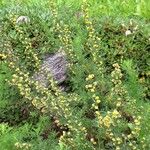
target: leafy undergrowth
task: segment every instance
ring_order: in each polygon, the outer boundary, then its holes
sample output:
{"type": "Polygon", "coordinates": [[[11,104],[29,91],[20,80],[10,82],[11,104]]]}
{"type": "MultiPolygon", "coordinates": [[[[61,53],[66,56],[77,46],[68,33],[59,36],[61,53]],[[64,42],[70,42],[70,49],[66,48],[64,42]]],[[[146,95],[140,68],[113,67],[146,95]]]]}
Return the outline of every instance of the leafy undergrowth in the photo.
{"type": "Polygon", "coordinates": [[[1,22],[0,29],[1,27],[0,75],[0,149],[5,150],[27,149],[36,150],[42,149],[47,150],[51,149],[55,150],[90,150],[94,149],[99,150],[106,149],[113,150],[126,150],[131,149],[148,150],[150,147],[150,129],[149,74],[149,56],[150,42],[149,31],[150,27],[148,15],[149,2],[136,2],[130,1],[130,7],[126,4],[122,5],[122,1],[116,2],[106,1],[101,3],[98,1],[81,2],[80,0],[76,3],[59,1],[57,3],[46,1],[12,1],[10,2],[1,0],[1,14],[0,18],[1,22]],[[32,75],[39,70],[44,55],[54,53],[61,49],[65,52],[68,64],[67,79],[64,84],[68,87],[66,91],[61,91],[53,79],[48,74],[49,83],[49,87],[43,87],[32,79],[32,75]],[[25,23],[16,23],[17,18],[22,15],[31,18],[25,23]]]}

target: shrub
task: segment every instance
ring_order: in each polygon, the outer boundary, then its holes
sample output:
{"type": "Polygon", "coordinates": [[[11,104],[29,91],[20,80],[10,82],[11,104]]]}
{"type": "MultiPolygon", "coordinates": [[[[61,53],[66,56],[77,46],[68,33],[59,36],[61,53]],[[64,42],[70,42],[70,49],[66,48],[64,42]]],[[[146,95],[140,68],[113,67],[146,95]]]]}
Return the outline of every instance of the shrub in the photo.
{"type": "MultiPolygon", "coordinates": [[[[149,136],[144,130],[148,131],[149,127],[147,123],[143,128],[144,121],[148,121],[146,117],[144,119],[142,112],[146,114],[141,105],[145,106],[144,98],[146,101],[149,97],[148,92],[149,79],[148,64],[148,57],[149,41],[148,37],[144,32],[141,25],[137,26],[138,22],[131,20],[125,25],[118,20],[113,18],[112,19],[93,17],[92,19],[89,9],[89,4],[84,2],[76,15],[71,10],[67,17],[63,12],[64,8],[69,11],[67,6],[62,9],[52,2],[50,2],[51,8],[44,11],[43,15],[35,14],[34,10],[29,17],[34,19],[26,24],[16,24],[16,20],[19,16],[19,13],[9,13],[3,17],[3,35],[2,42],[4,47],[2,57],[2,65],[7,66],[11,71],[9,83],[11,88],[18,92],[14,95],[19,97],[19,107],[26,107],[28,112],[32,112],[30,109],[36,108],[35,113],[39,113],[35,118],[31,116],[31,124],[37,126],[27,127],[27,132],[23,132],[19,130],[22,134],[21,138],[13,142],[13,145],[19,148],[27,147],[32,149],[47,148],[57,149],[147,149],[150,147],[148,142],[149,136]],[[44,87],[32,78],[33,74],[38,71],[42,62],[42,57],[47,53],[57,52],[59,48],[64,50],[67,58],[68,66],[68,77],[67,82],[69,91],[61,91],[52,77],[46,72],[42,72],[47,75],[49,83],[49,87],[44,87]],[[38,127],[38,123],[39,115],[43,117],[48,116],[45,122],[49,124],[47,129],[43,131],[45,126],[38,127]],[[29,133],[29,129],[34,130],[33,134],[25,138],[25,134],[29,133]],[[67,23],[71,14],[73,19],[67,23]],[[30,138],[36,138],[35,142],[30,138]],[[48,143],[52,140],[52,144],[48,143]],[[30,146],[29,140],[32,144],[30,146]],[[49,118],[52,120],[49,122],[49,118]]],[[[15,123],[23,117],[18,112],[15,118],[15,123]]],[[[23,10],[19,10],[23,13],[28,16],[28,13],[23,10]]],[[[25,118],[25,128],[29,118],[25,118]]],[[[17,111],[16,106],[15,108],[15,114],[17,111]]],[[[2,109],[2,113],[6,112],[2,109]]],[[[5,119],[7,117],[3,114],[5,119]]]]}

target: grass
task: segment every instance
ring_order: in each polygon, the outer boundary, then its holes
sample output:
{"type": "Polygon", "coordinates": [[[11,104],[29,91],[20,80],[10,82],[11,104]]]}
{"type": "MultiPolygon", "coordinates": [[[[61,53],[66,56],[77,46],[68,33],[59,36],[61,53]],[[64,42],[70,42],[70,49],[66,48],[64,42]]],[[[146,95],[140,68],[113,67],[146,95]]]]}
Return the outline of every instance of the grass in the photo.
{"type": "Polygon", "coordinates": [[[89,0],[88,3],[78,0],[59,0],[55,1],[29,0],[0,0],[0,23],[1,34],[0,43],[0,139],[1,150],[24,149],[39,150],[37,149],[71,150],[90,149],[103,150],[107,149],[112,150],[126,150],[130,149],[149,150],[150,132],[149,73],[149,49],[150,42],[149,38],[150,20],[150,4],[149,0],[123,0],[89,0]],[[67,56],[67,60],[70,65],[67,74],[68,78],[65,84],[68,86],[68,92],[60,92],[55,82],[51,78],[49,89],[41,88],[31,81],[31,77],[37,70],[42,60],[43,55],[57,51],[61,46],[64,49],[67,56]],[[16,25],[16,19],[21,15],[30,17],[31,22],[27,24],[16,25]],[[126,36],[126,31],[131,31],[132,34],[126,36]]]}

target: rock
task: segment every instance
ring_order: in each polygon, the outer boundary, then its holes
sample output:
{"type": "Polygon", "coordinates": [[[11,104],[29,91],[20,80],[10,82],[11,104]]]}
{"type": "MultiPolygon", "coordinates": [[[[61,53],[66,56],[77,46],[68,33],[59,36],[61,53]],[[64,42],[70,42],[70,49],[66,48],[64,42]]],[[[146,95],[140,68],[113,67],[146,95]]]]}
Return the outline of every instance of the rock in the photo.
{"type": "Polygon", "coordinates": [[[44,56],[43,62],[39,70],[39,72],[35,73],[33,76],[33,78],[34,80],[39,82],[41,86],[48,87],[49,83],[46,72],[47,69],[47,73],[52,76],[53,79],[55,80],[62,90],[64,90],[62,83],[66,80],[67,76],[66,74],[67,68],[67,62],[65,56],[65,54],[61,52],[58,52],[54,54],[49,54],[44,56]]]}
{"type": "Polygon", "coordinates": [[[30,22],[30,18],[27,16],[20,16],[16,21],[17,24],[28,23],[30,22]]]}
{"type": "Polygon", "coordinates": [[[131,30],[127,30],[125,33],[126,37],[127,36],[132,34],[131,30]]]}

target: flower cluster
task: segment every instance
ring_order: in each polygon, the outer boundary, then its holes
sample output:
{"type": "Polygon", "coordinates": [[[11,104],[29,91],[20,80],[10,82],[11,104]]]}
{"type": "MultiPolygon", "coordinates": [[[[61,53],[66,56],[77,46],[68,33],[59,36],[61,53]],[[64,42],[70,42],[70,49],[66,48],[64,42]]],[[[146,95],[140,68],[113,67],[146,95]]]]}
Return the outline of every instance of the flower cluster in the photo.
{"type": "Polygon", "coordinates": [[[106,116],[102,118],[102,122],[104,126],[105,127],[109,129],[111,125],[114,126],[115,126],[115,122],[119,117],[120,119],[121,115],[119,111],[115,109],[110,112],[110,110],[109,112],[108,110],[106,116]]]}
{"type": "Polygon", "coordinates": [[[57,36],[58,34],[58,37],[60,41],[62,46],[61,45],[61,50],[64,54],[65,51],[65,53],[68,57],[69,62],[68,63],[68,69],[69,69],[73,72],[72,68],[74,60],[76,60],[76,54],[74,52],[72,44],[72,37],[71,33],[72,34],[69,28],[69,26],[63,23],[58,20],[58,15],[56,7],[56,4],[53,0],[51,3],[51,9],[53,17],[53,31],[57,36]]]}
{"type": "Polygon", "coordinates": [[[21,143],[17,142],[16,144],[15,142],[15,147],[18,149],[22,149],[27,150],[31,149],[31,147],[32,145],[28,143],[21,143]]]}
{"type": "Polygon", "coordinates": [[[123,74],[122,75],[120,67],[118,63],[114,63],[116,64],[113,64],[114,70],[111,74],[112,80],[111,80],[114,86],[113,87],[111,90],[110,98],[109,100],[114,103],[115,103],[116,107],[121,107],[122,102],[125,94],[126,92],[126,91],[122,85],[122,81],[121,81],[123,74]],[[114,99],[114,102],[111,100],[114,99]]]}
{"type": "Polygon", "coordinates": [[[62,25],[58,23],[57,23],[56,27],[56,31],[60,33],[59,34],[58,36],[66,53],[70,60],[74,60],[74,59],[76,56],[73,50],[72,42],[71,33],[71,32],[68,25],[62,25]]]}
{"type": "MultiPolygon", "coordinates": [[[[93,100],[92,109],[96,110],[95,111],[95,114],[97,118],[98,122],[98,126],[102,127],[103,121],[102,121],[103,117],[99,110],[99,106],[101,102],[100,96],[98,95],[97,88],[96,88],[98,84],[98,83],[95,79],[95,75],[93,74],[89,74],[86,78],[86,82],[88,83],[85,87],[91,96],[92,100],[93,100]]],[[[107,122],[107,118],[105,122],[107,124],[106,122],[107,122]]]]}
{"type": "Polygon", "coordinates": [[[93,102],[92,107],[96,109],[97,110],[98,109],[98,105],[101,101],[100,102],[100,97],[95,93],[97,93],[96,88],[98,84],[97,80],[96,82],[94,78],[96,76],[94,74],[90,74],[86,77],[85,81],[86,80],[88,84],[86,84],[85,88],[89,91],[91,95],[93,100],[94,100],[94,104],[93,102]]]}
{"type": "Polygon", "coordinates": [[[99,71],[102,71],[103,67],[102,69],[102,60],[99,54],[100,46],[100,38],[98,37],[98,33],[96,33],[96,32],[93,25],[92,21],[90,20],[88,7],[90,6],[88,5],[87,1],[85,1],[82,6],[82,10],[84,15],[84,20],[86,28],[88,32],[88,37],[87,42],[86,44],[89,50],[90,50],[90,54],[92,55],[92,59],[95,64],[96,64],[99,71]]]}
{"type": "Polygon", "coordinates": [[[96,89],[97,83],[96,81],[91,84],[88,84],[86,85],[86,89],[90,90],[90,92],[94,93],[96,89]]]}
{"type": "MultiPolygon", "coordinates": [[[[95,111],[95,115],[97,119],[98,123],[98,127],[103,130],[105,130],[106,137],[107,136],[109,132],[109,137],[112,141],[114,146],[116,146],[116,150],[117,149],[121,148],[118,146],[122,143],[122,139],[119,137],[114,135],[112,131],[113,128],[117,125],[116,123],[121,116],[120,112],[116,108],[111,111],[107,111],[106,114],[107,115],[103,115],[99,108],[101,102],[100,95],[99,97],[97,89],[96,87],[98,83],[98,82],[95,81],[95,75],[93,74],[89,74],[86,79],[86,81],[89,83],[85,86],[86,88],[92,96],[93,101],[94,101],[92,105],[92,109],[96,110],[95,111]]],[[[95,144],[95,140],[93,143],[95,144]]]]}
{"type": "Polygon", "coordinates": [[[8,56],[4,54],[0,54],[0,60],[5,60],[7,57],[8,56]]]}
{"type": "Polygon", "coordinates": [[[135,117],[136,116],[132,116],[134,117],[134,121],[132,124],[134,127],[129,135],[126,136],[128,137],[124,137],[129,140],[130,140],[129,144],[129,148],[130,147],[133,149],[137,149],[136,144],[136,142],[135,137],[136,139],[139,135],[141,128],[141,117],[139,116],[135,117]]]}
{"type": "Polygon", "coordinates": [[[30,69],[30,67],[35,67],[33,68],[38,69],[40,65],[41,62],[39,58],[38,59],[38,55],[32,46],[32,43],[30,38],[29,38],[27,33],[25,33],[25,32],[21,26],[17,25],[14,26],[17,33],[18,33],[19,39],[24,48],[23,53],[24,55],[21,54],[23,58],[26,63],[26,67],[27,65],[30,69]]]}
{"type": "Polygon", "coordinates": [[[56,4],[54,1],[55,0],[51,0],[50,3],[51,10],[53,18],[54,25],[55,24],[57,23],[58,16],[56,4]]]}
{"type": "Polygon", "coordinates": [[[115,64],[113,64],[114,70],[111,74],[113,86],[110,93],[109,101],[114,104],[115,109],[113,110],[111,114],[111,118],[114,118],[113,125],[114,127],[118,127],[121,123],[122,122],[122,118],[131,119],[127,121],[130,121],[129,126],[131,131],[126,135],[123,133],[119,135],[116,135],[114,134],[116,133],[108,133],[114,136],[111,137],[110,135],[112,142],[113,140],[113,144],[118,150],[121,149],[121,145],[120,144],[124,141],[130,141],[128,144],[131,149],[136,149],[136,142],[134,139],[138,137],[140,130],[140,121],[141,117],[139,116],[137,116],[137,117],[131,114],[130,115],[124,112],[129,111],[129,107],[127,106],[130,106],[133,112],[134,113],[133,109],[134,110],[136,110],[135,106],[134,108],[135,102],[134,100],[131,101],[125,88],[122,83],[122,78],[123,74],[121,73],[121,69],[118,63],[115,64]],[[118,136],[119,136],[119,140],[118,137],[118,136]]]}

